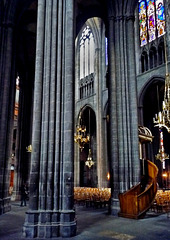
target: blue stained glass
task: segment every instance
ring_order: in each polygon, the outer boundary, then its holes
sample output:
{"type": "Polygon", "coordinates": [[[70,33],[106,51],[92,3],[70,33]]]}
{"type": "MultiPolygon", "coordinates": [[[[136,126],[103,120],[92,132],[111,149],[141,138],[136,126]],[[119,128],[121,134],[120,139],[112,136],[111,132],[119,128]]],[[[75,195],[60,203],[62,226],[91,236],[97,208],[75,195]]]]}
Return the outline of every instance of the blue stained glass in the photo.
{"type": "Polygon", "coordinates": [[[156,11],[157,23],[158,37],[163,36],[161,35],[165,34],[165,14],[163,0],[156,0],[156,11]]]}
{"type": "Polygon", "coordinates": [[[165,20],[164,9],[163,2],[162,1],[158,1],[156,2],[158,14],[158,19],[164,21],[165,20]]]}
{"type": "Polygon", "coordinates": [[[143,10],[141,9],[146,9],[145,1],[141,0],[139,4],[139,13],[143,10]]]}
{"type": "Polygon", "coordinates": [[[142,46],[148,43],[148,41],[150,42],[156,39],[156,37],[159,37],[165,34],[165,17],[164,0],[140,0],[138,1],[139,5],[139,10],[138,8],[139,14],[140,36],[141,46],[142,46]],[[157,36],[156,34],[157,32],[157,36]]]}
{"type": "Polygon", "coordinates": [[[146,5],[145,1],[141,0],[140,2],[139,0],[139,18],[140,30],[140,34],[141,46],[145,45],[146,43],[147,45],[147,25],[146,10],[146,5]]]}
{"type": "Polygon", "coordinates": [[[164,7],[162,5],[158,12],[158,19],[163,21],[164,19],[165,21],[164,12],[164,7]]]}
{"type": "Polygon", "coordinates": [[[147,8],[149,5],[154,5],[155,3],[155,1],[153,0],[146,0],[147,4],[147,8]]]}

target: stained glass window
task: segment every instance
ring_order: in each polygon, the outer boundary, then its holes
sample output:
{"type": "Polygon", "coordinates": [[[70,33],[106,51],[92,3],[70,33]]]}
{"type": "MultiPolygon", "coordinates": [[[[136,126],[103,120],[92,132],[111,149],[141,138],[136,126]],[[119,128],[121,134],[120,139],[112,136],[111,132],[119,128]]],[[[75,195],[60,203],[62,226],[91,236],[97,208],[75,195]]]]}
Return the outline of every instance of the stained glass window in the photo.
{"type": "Polygon", "coordinates": [[[165,34],[165,18],[164,5],[163,0],[157,0],[156,3],[156,15],[157,23],[158,37],[163,36],[161,35],[165,34]]]}
{"type": "Polygon", "coordinates": [[[146,5],[145,1],[139,1],[139,20],[140,30],[140,34],[141,46],[145,45],[146,43],[147,45],[147,22],[146,9],[146,5]]]}
{"type": "Polygon", "coordinates": [[[157,38],[155,37],[159,37],[165,34],[165,19],[164,4],[163,0],[139,0],[139,20],[140,34],[140,38],[141,46],[143,46],[147,44],[149,42],[151,42],[157,38]]]}
{"type": "Polygon", "coordinates": [[[147,0],[147,9],[148,25],[148,32],[149,42],[150,42],[156,39],[156,28],[155,13],[155,5],[154,0],[147,0]]]}

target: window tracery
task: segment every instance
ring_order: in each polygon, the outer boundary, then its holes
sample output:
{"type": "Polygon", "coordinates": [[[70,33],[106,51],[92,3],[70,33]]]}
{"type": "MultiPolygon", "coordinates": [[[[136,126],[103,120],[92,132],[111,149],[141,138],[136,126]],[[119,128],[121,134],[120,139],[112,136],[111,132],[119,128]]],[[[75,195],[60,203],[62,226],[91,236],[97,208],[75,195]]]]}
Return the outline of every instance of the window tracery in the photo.
{"type": "Polygon", "coordinates": [[[80,79],[79,83],[80,99],[92,95],[94,92],[94,64],[95,48],[94,37],[92,32],[89,26],[86,26],[82,32],[82,34],[79,41],[80,51],[80,79]]]}

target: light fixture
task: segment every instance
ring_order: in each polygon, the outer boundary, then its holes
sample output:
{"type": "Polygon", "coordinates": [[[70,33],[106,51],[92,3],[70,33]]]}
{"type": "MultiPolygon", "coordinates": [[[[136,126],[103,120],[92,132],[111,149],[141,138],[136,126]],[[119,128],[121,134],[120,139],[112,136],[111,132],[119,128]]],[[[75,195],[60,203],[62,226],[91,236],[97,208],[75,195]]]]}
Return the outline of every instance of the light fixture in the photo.
{"type": "Polygon", "coordinates": [[[162,176],[162,177],[167,178],[168,174],[167,176],[167,173],[163,173],[162,176]]]}
{"type": "Polygon", "coordinates": [[[110,173],[108,171],[107,176],[108,182],[110,179],[110,173]]]}
{"type": "Polygon", "coordinates": [[[32,145],[28,145],[30,146],[26,147],[27,152],[31,153],[32,151],[32,145]]]}
{"type": "Polygon", "coordinates": [[[168,71],[167,57],[166,44],[166,39],[164,34],[164,42],[165,60],[166,73],[165,76],[165,84],[164,97],[164,101],[162,103],[162,111],[163,112],[159,111],[158,115],[156,114],[154,119],[153,117],[153,122],[157,125],[154,125],[159,127],[160,128],[161,128],[165,127],[169,133],[170,131],[170,75],[168,71]]]}
{"type": "Polygon", "coordinates": [[[160,140],[159,151],[157,155],[155,156],[157,160],[160,160],[161,161],[163,165],[163,169],[165,169],[165,159],[169,159],[169,155],[167,155],[164,151],[163,135],[162,129],[163,128],[159,128],[160,140]]]}
{"type": "Polygon", "coordinates": [[[94,160],[93,162],[91,150],[89,147],[89,151],[87,160],[85,161],[85,165],[89,167],[90,169],[94,164],[94,160]]]}
{"type": "Polygon", "coordinates": [[[14,165],[15,164],[11,164],[11,166],[10,170],[13,171],[15,170],[14,165]]]}
{"type": "MultiPolygon", "coordinates": [[[[165,159],[169,159],[169,156],[164,152],[163,135],[162,128],[166,128],[169,133],[170,133],[170,74],[168,73],[167,56],[166,47],[166,43],[165,34],[164,36],[164,40],[165,58],[166,70],[165,81],[164,100],[162,103],[162,111],[159,111],[158,114],[155,114],[155,118],[153,118],[153,123],[156,125],[154,126],[159,128],[160,140],[160,145],[158,154],[156,155],[156,159],[160,160],[161,161],[163,165],[163,169],[165,169],[165,159]]],[[[158,103],[159,105],[159,102],[158,103]]]]}
{"type": "Polygon", "coordinates": [[[158,114],[155,114],[155,118],[153,118],[153,122],[156,124],[155,127],[158,126],[160,128],[164,128],[162,127],[166,128],[169,133],[170,133],[170,74],[168,73],[166,73],[165,80],[165,86],[164,97],[164,101],[162,103],[162,113],[160,110],[158,114]]]}
{"type": "MultiPolygon", "coordinates": [[[[91,142],[92,141],[89,141],[89,151],[87,159],[85,162],[86,163],[84,164],[90,168],[94,165],[94,162],[92,158],[91,142]]],[[[89,109],[89,136],[90,134],[90,107],[89,109]]]]}
{"type": "Polygon", "coordinates": [[[90,135],[87,135],[86,132],[86,126],[82,125],[82,121],[81,114],[80,112],[79,119],[79,123],[76,127],[76,133],[74,135],[74,140],[77,144],[78,142],[79,147],[81,151],[84,149],[84,145],[88,143],[90,140],[90,135]]]}

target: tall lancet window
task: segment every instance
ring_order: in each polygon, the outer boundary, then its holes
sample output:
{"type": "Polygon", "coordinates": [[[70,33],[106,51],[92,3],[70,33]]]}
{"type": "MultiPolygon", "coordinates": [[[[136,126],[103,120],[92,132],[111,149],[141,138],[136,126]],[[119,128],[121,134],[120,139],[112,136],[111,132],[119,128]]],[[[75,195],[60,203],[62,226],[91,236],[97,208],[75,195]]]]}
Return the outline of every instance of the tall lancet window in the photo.
{"type": "Polygon", "coordinates": [[[94,79],[94,64],[95,48],[94,37],[92,32],[89,26],[86,26],[84,29],[80,38],[80,75],[79,73],[80,79],[80,98],[82,98],[86,97],[90,95],[94,92],[94,88],[93,90],[94,84],[93,85],[94,79]]]}
{"type": "Polygon", "coordinates": [[[165,34],[165,13],[163,0],[159,0],[159,1],[157,0],[156,3],[156,15],[157,25],[158,37],[159,37],[165,34]]]}
{"type": "Polygon", "coordinates": [[[139,0],[139,16],[140,36],[140,42],[141,46],[143,46],[150,42],[154,41],[156,38],[161,36],[165,34],[165,20],[164,1],[162,0],[139,0]]]}

